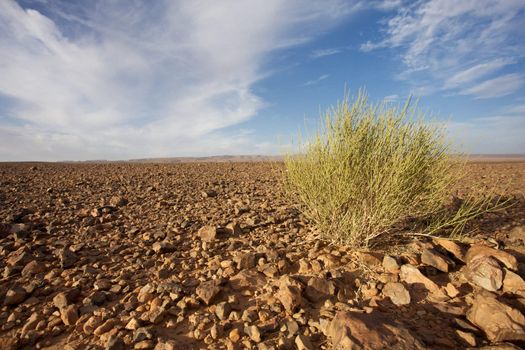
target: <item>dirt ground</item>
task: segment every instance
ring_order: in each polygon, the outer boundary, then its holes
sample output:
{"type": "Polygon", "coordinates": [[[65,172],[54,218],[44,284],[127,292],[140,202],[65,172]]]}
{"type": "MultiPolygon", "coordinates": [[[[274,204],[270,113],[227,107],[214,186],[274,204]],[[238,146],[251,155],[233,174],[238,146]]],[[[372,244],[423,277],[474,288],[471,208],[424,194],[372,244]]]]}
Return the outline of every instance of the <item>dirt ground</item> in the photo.
{"type": "MultiPolygon", "coordinates": [[[[520,346],[525,339],[525,323],[514,339],[494,334],[465,314],[476,306],[476,298],[485,292],[464,277],[467,263],[452,253],[447,256],[448,272],[443,272],[421,261],[422,250],[443,251],[436,242],[423,238],[410,242],[393,258],[401,265],[416,266],[433,285],[422,292],[413,286],[403,269],[389,267],[382,251],[366,253],[322,241],[303,216],[288,202],[280,189],[281,162],[166,163],[122,163],[2,163],[0,167],[0,296],[0,348],[53,349],[181,349],[189,348],[329,349],[336,345],[344,349],[348,341],[358,344],[356,348],[461,349],[505,342],[520,346]],[[410,297],[408,303],[402,302],[406,290],[410,297]],[[341,329],[350,329],[351,335],[341,335],[341,329]],[[344,318],[348,325],[339,327],[344,318]],[[393,294],[387,290],[401,288],[393,294]]],[[[510,199],[513,205],[503,211],[484,215],[469,227],[472,237],[463,247],[482,242],[494,249],[500,249],[517,258],[516,275],[524,277],[525,203],[525,161],[476,161],[468,164],[468,174],[455,194],[461,196],[469,191],[480,190],[510,199]]],[[[525,306],[525,290],[505,285],[493,295],[523,317],[525,306]]]]}

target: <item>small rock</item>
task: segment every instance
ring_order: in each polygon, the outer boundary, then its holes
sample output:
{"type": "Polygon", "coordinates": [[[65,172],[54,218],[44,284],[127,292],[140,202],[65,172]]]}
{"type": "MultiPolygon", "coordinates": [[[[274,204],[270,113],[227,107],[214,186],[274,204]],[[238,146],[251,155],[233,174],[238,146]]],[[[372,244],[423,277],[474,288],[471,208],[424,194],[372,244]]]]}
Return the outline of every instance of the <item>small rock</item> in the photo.
{"type": "Polygon", "coordinates": [[[226,320],[228,317],[231,311],[231,307],[229,303],[225,302],[222,302],[216,305],[215,313],[220,320],[226,320]]]}
{"type": "Polygon", "coordinates": [[[198,297],[202,300],[208,305],[210,305],[215,297],[221,292],[221,289],[217,281],[213,280],[212,281],[202,282],[196,290],[196,293],[198,297]]]}
{"type": "Polygon", "coordinates": [[[14,266],[6,265],[8,266],[5,266],[2,276],[6,279],[11,276],[21,271],[20,267],[18,266],[14,266]]]}
{"type": "Polygon", "coordinates": [[[379,266],[382,264],[382,260],[380,254],[376,253],[368,252],[360,252],[359,251],[358,256],[363,263],[364,263],[368,266],[379,266]]]}
{"type": "Polygon", "coordinates": [[[445,256],[439,253],[433,249],[424,249],[421,258],[422,263],[430,266],[434,267],[440,271],[445,272],[449,272],[449,270],[455,266],[454,262],[445,256]]]}
{"type": "Polygon", "coordinates": [[[263,287],[266,283],[266,277],[261,273],[251,269],[243,270],[234,276],[230,278],[230,284],[234,290],[247,289],[258,289],[263,287]]]}
{"type": "Polygon", "coordinates": [[[80,290],[75,288],[72,289],[66,292],[61,292],[56,295],[53,299],[53,305],[59,309],[60,309],[64,308],[69,305],[75,303],[78,298],[80,295],[80,290]]]}
{"type": "Polygon", "coordinates": [[[279,289],[276,295],[276,297],[281,303],[288,312],[293,314],[296,309],[303,304],[303,300],[301,294],[303,288],[301,284],[297,281],[288,276],[283,276],[279,282],[279,289]]]}
{"type": "Polygon", "coordinates": [[[440,289],[438,285],[427,277],[422,274],[415,266],[408,264],[404,264],[406,265],[401,266],[400,274],[400,278],[404,281],[409,284],[420,284],[424,285],[426,289],[432,293],[439,294],[444,294],[440,289]]]}
{"type": "Polygon", "coordinates": [[[234,209],[235,216],[236,215],[241,215],[250,211],[250,208],[247,206],[236,206],[234,209]]]}
{"type": "Polygon", "coordinates": [[[207,197],[215,197],[217,196],[217,192],[215,190],[211,190],[211,189],[209,190],[203,190],[201,193],[202,196],[206,198],[207,197]]]}
{"type": "Polygon", "coordinates": [[[465,272],[465,276],[468,281],[489,291],[496,291],[500,289],[503,283],[503,272],[496,260],[490,256],[480,256],[473,260],[469,260],[465,272]]]}
{"type": "Polygon", "coordinates": [[[226,227],[226,229],[230,235],[238,236],[242,234],[243,233],[242,230],[241,226],[237,223],[229,223],[226,227]]]}
{"type": "Polygon", "coordinates": [[[78,260],[78,259],[77,255],[73,253],[68,247],[59,250],[58,255],[60,262],[62,268],[68,268],[74,265],[78,260]]]}
{"type": "Polygon", "coordinates": [[[101,306],[105,302],[107,298],[105,293],[101,291],[94,291],[92,294],[85,299],[86,302],[91,303],[94,305],[101,306]]]}
{"type": "Polygon", "coordinates": [[[134,342],[138,342],[146,340],[150,340],[154,338],[154,335],[150,329],[143,327],[136,329],[133,335],[133,340],[134,342]]]}
{"type": "Polygon", "coordinates": [[[217,323],[216,325],[215,323],[210,329],[210,335],[213,339],[217,339],[222,333],[222,327],[218,327],[217,323]]]}
{"type": "Polygon", "coordinates": [[[24,301],[27,298],[28,294],[26,290],[20,286],[16,285],[7,291],[5,295],[4,304],[7,305],[17,305],[24,301]]]}
{"type": "MultiPolygon", "coordinates": [[[[480,332],[481,331],[469,322],[464,320],[461,318],[455,318],[454,321],[455,325],[461,329],[465,331],[467,331],[471,333],[475,333],[476,334],[480,332]]],[[[466,313],[463,315],[462,315],[463,317],[466,313]]]]}
{"type": "Polygon", "coordinates": [[[446,286],[445,289],[446,292],[449,297],[454,298],[459,295],[460,292],[458,290],[453,284],[449,282],[446,286]]]}
{"type": "Polygon", "coordinates": [[[37,327],[38,323],[42,321],[41,315],[39,313],[35,312],[34,312],[27,321],[23,327],[21,331],[22,335],[26,335],[29,331],[33,330],[37,327]]]}
{"type": "Polygon", "coordinates": [[[93,334],[94,331],[101,325],[103,321],[101,317],[96,316],[92,316],[86,321],[82,327],[83,332],[88,335],[93,334]]]}
{"type": "Polygon", "coordinates": [[[525,282],[522,277],[515,273],[507,269],[506,269],[504,278],[503,283],[503,290],[504,292],[516,294],[525,297],[525,282]]]}
{"type": "Polygon", "coordinates": [[[31,233],[30,230],[31,229],[30,225],[24,224],[13,224],[12,226],[11,224],[10,232],[12,233],[15,240],[24,240],[29,237],[31,233]]]}
{"type": "Polygon", "coordinates": [[[229,333],[228,337],[233,343],[237,343],[240,340],[241,336],[240,332],[238,328],[233,328],[229,333]]]}
{"type": "Polygon", "coordinates": [[[498,301],[495,297],[480,294],[473,300],[473,305],[467,313],[467,319],[479,328],[483,330],[491,342],[513,341],[525,341],[525,317],[520,311],[498,301]]]}
{"type": "Polygon", "coordinates": [[[377,283],[374,281],[370,281],[370,282],[366,284],[361,286],[359,290],[363,299],[368,300],[374,298],[379,294],[379,290],[377,287],[377,283]]]}
{"type": "Polygon", "coordinates": [[[26,277],[38,274],[46,271],[46,267],[44,263],[39,262],[35,260],[34,260],[26,264],[26,265],[21,272],[22,277],[26,277]]]}
{"type": "Polygon", "coordinates": [[[383,259],[382,265],[386,272],[387,272],[395,274],[399,273],[399,272],[400,267],[396,259],[388,255],[385,255],[383,259]]]}
{"type": "Polygon", "coordinates": [[[295,339],[295,343],[297,347],[298,350],[314,350],[315,348],[312,344],[309,337],[308,337],[304,335],[297,335],[295,339]]]}
{"type": "Polygon", "coordinates": [[[158,285],[156,289],[157,292],[160,293],[181,294],[183,293],[183,290],[180,284],[172,281],[168,282],[163,282],[158,285]]]}
{"type": "Polygon", "coordinates": [[[63,322],[66,326],[73,325],[75,325],[79,317],[78,316],[78,310],[76,306],[74,305],[70,305],[65,307],[60,310],[60,315],[63,322]]]}
{"type": "Polygon", "coordinates": [[[261,335],[260,331],[258,327],[254,325],[250,326],[246,326],[244,329],[244,333],[250,337],[253,341],[257,343],[261,342],[261,335]]]}
{"type": "Polygon", "coordinates": [[[128,322],[125,327],[125,329],[132,330],[136,330],[141,327],[140,321],[136,318],[131,318],[128,322]]]}
{"type": "Polygon", "coordinates": [[[155,343],[151,340],[145,340],[135,343],[134,347],[132,348],[139,350],[147,350],[152,349],[155,347],[155,343]]]}
{"type": "Polygon", "coordinates": [[[214,241],[217,235],[217,231],[216,227],[208,225],[201,227],[198,231],[198,235],[202,240],[206,242],[210,242],[214,241]]]}
{"type": "Polygon", "coordinates": [[[107,279],[100,279],[96,281],[95,282],[93,286],[94,286],[95,290],[100,290],[105,291],[109,290],[112,286],[112,282],[107,279]]]}
{"type": "Polygon", "coordinates": [[[109,336],[105,349],[108,350],[124,350],[125,348],[125,344],[123,340],[119,337],[115,335],[110,335],[112,336],[109,336]]]}
{"type": "Polygon", "coordinates": [[[159,340],[157,344],[154,349],[155,350],[174,350],[179,349],[176,342],[173,340],[159,340]]]}
{"type": "Polygon", "coordinates": [[[123,197],[119,196],[112,196],[109,202],[110,205],[114,207],[120,207],[124,206],[128,204],[128,200],[123,197]]]}
{"type": "Polygon", "coordinates": [[[287,319],[285,322],[287,333],[288,331],[288,336],[291,337],[295,336],[299,330],[299,326],[297,322],[293,319],[287,319]]]}
{"type": "Polygon", "coordinates": [[[398,321],[387,317],[386,314],[375,312],[367,314],[339,311],[325,329],[325,335],[331,340],[333,349],[387,349],[410,350],[418,350],[427,349],[420,340],[398,321]]]}
{"type": "Polygon", "coordinates": [[[164,241],[160,241],[162,242],[155,242],[152,246],[153,251],[157,254],[171,253],[172,252],[176,251],[176,246],[172,244],[168,243],[164,241]]]}
{"type": "MultiPolygon", "coordinates": [[[[317,258],[318,261],[321,261],[324,266],[324,267],[329,269],[338,266],[340,263],[340,258],[330,253],[326,253],[328,254],[320,254],[317,258]]],[[[379,258],[375,255],[373,255],[373,259],[375,265],[378,262],[374,259],[379,258]]],[[[361,257],[366,260],[367,259],[362,257],[364,257],[364,255],[361,257]]],[[[367,253],[362,253],[365,254],[369,254],[367,253]]]]}
{"type": "Polygon", "coordinates": [[[254,253],[250,252],[240,254],[233,260],[237,263],[237,267],[239,270],[248,269],[255,267],[256,263],[255,259],[256,257],[254,253]]]}
{"type": "Polygon", "coordinates": [[[451,240],[439,238],[434,238],[434,242],[446,250],[454,256],[454,257],[463,262],[466,262],[465,257],[467,250],[467,248],[463,245],[459,243],[455,242],[451,240]]]}
{"type": "Polygon", "coordinates": [[[154,324],[157,324],[161,322],[164,318],[166,314],[166,310],[162,307],[160,306],[152,306],[152,309],[148,312],[147,316],[149,321],[154,324]]]}
{"type": "Polygon", "coordinates": [[[516,257],[504,251],[495,249],[484,245],[476,244],[471,246],[466,255],[466,261],[467,265],[474,260],[480,257],[491,257],[496,259],[503,263],[507,268],[514,271],[518,271],[518,263],[516,257]]]}
{"type": "Polygon", "coordinates": [[[25,246],[8,255],[10,256],[9,257],[6,261],[7,265],[12,266],[24,266],[28,263],[32,261],[34,258],[31,254],[29,250],[25,246]]]}
{"type": "Polygon", "coordinates": [[[467,345],[472,346],[476,346],[477,342],[476,341],[476,336],[471,333],[460,330],[455,330],[455,331],[459,338],[461,338],[466,344],[467,345]]]}
{"type": "Polygon", "coordinates": [[[382,291],[385,296],[389,297],[393,304],[398,305],[406,305],[410,304],[411,300],[409,291],[405,287],[402,283],[396,282],[389,282],[383,287],[382,291]]]}
{"type": "Polygon", "coordinates": [[[137,297],[138,301],[144,303],[150,301],[155,297],[154,293],[155,291],[155,287],[151,284],[145,284],[139,291],[139,293],[137,297]]]}
{"type": "Polygon", "coordinates": [[[108,320],[94,330],[93,334],[99,336],[110,331],[111,330],[115,327],[117,323],[116,319],[108,319],[108,320]]]}
{"type": "Polygon", "coordinates": [[[308,281],[306,288],[305,293],[306,298],[313,302],[317,302],[335,295],[336,287],[333,281],[329,281],[323,278],[317,277],[311,277],[308,281]]]}

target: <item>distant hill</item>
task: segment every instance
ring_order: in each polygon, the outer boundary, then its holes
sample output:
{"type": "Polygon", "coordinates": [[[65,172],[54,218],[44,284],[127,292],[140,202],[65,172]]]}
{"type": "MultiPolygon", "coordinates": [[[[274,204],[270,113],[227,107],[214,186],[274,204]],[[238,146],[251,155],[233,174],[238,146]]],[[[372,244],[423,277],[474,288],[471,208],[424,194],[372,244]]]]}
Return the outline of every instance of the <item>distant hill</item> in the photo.
{"type": "MultiPolygon", "coordinates": [[[[131,159],[126,162],[139,163],[175,163],[198,162],[246,162],[269,161],[283,161],[283,156],[258,155],[220,155],[216,156],[196,157],[178,157],[156,158],[131,159]]],[[[468,160],[474,162],[525,162],[525,154],[472,154],[468,156],[468,160]]]]}
{"type": "Polygon", "coordinates": [[[142,163],[175,163],[198,162],[246,162],[269,161],[280,161],[284,158],[281,156],[257,155],[220,155],[216,156],[196,157],[179,157],[157,158],[131,159],[127,162],[142,163]]]}
{"type": "Polygon", "coordinates": [[[468,156],[468,160],[474,162],[525,162],[525,154],[472,154],[468,156]]]}
{"type": "MultiPolygon", "coordinates": [[[[63,161],[50,162],[46,161],[18,161],[4,162],[0,161],[0,163],[57,163],[181,163],[204,162],[250,162],[273,161],[279,162],[283,160],[283,156],[277,155],[219,155],[217,156],[191,157],[175,157],[153,158],[146,158],[123,160],[98,160],[76,161],[69,160],[63,161]]],[[[472,162],[525,162],[525,154],[472,154],[468,156],[468,160],[472,162]]]]}

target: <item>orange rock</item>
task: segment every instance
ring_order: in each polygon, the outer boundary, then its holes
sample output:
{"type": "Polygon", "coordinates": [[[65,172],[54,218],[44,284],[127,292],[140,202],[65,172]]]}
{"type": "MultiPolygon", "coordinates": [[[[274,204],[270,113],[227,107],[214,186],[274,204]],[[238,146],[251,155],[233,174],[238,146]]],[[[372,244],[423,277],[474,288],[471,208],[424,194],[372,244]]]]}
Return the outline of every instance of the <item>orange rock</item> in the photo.
{"type": "Polygon", "coordinates": [[[198,235],[202,240],[206,242],[210,242],[214,241],[217,235],[217,231],[216,227],[208,225],[201,227],[198,231],[198,235]]]}
{"type": "Polygon", "coordinates": [[[427,349],[420,340],[398,321],[390,318],[376,311],[369,314],[356,313],[352,312],[338,312],[326,329],[326,336],[331,340],[333,349],[349,350],[352,349],[385,349],[412,350],[427,349]]]}
{"type": "Polygon", "coordinates": [[[502,263],[509,269],[514,271],[518,271],[518,263],[516,257],[511,254],[504,251],[495,249],[484,245],[476,244],[471,246],[466,255],[465,260],[468,265],[472,261],[480,257],[485,256],[492,257],[498,260],[502,263]]]}
{"type": "Polygon", "coordinates": [[[474,300],[472,308],[467,313],[467,319],[479,328],[483,330],[491,342],[513,341],[525,341],[525,317],[520,311],[500,302],[494,297],[479,294],[474,300]]]}
{"type": "Polygon", "coordinates": [[[480,256],[474,260],[470,260],[465,271],[465,276],[469,282],[479,286],[489,291],[495,292],[501,288],[503,281],[503,272],[496,260],[489,256],[480,256]]]}
{"type": "Polygon", "coordinates": [[[452,254],[459,260],[465,262],[465,257],[467,250],[467,248],[462,244],[450,240],[439,238],[434,238],[433,241],[440,246],[452,254]]]}
{"type": "Polygon", "coordinates": [[[438,285],[427,277],[422,274],[414,265],[406,264],[402,266],[401,265],[400,278],[404,281],[409,284],[420,284],[424,286],[429,292],[444,296],[443,292],[438,285]]]}
{"type": "Polygon", "coordinates": [[[525,282],[522,277],[515,273],[511,271],[506,269],[504,278],[503,283],[503,291],[506,292],[516,294],[525,297],[525,282]]]}

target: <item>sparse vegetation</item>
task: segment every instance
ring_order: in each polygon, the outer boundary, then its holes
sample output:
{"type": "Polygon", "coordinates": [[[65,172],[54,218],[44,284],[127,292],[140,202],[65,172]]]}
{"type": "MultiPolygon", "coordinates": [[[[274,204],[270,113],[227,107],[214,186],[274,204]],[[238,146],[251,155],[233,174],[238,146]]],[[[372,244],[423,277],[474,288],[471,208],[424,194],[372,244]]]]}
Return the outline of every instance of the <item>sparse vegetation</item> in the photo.
{"type": "Polygon", "coordinates": [[[468,221],[485,211],[486,200],[466,200],[454,211],[442,210],[450,199],[451,189],[461,177],[464,161],[460,157],[451,155],[451,149],[445,138],[444,126],[431,120],[408,100],[402,108],[388,103],[370,104],[365,93],[360,93],[352,104],[348,97],[327,112],[319,130],[312,136],[306,139],[300,138],[296,150],[285,157],[286,172],[285,187],[289,193],[299,199],[305,213],[315,224],[321,233],[327,238],[356,247],[368,247],[379,238],[406,227],[407,222],[422,217],[428,222],[423,230],[432,235],[445,228],[458,237],[468,221]]]}

